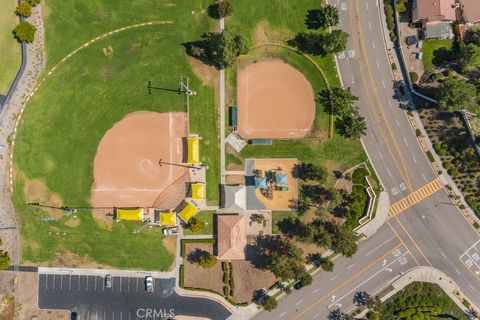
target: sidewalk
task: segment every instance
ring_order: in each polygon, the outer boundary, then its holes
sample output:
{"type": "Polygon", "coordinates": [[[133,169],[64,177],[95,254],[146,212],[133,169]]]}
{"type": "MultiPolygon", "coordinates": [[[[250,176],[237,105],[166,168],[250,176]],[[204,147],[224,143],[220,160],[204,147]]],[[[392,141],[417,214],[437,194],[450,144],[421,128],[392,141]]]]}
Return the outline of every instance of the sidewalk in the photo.
{"type": "Polygon", "coordinates": [[[388,214],[390,205],[390,201],[388,193],[386,191],[382,191],[378,199],[378,203],[376,213],[374,219],[368,222],[359,228],[355,230],[356,233],[365,235],[367,238],[373,236],[382,226],[386,222],[388,218],[388,214]]]}
{"type": "MultiPolygon", "coordinates": [[[[413,282],[426,282],[439,285],[442,289],[452,300],[459,308],[466,312],[468,309],[461,303],[465,300],[469,302],[472,307],[474,306],[465,296],[455,282],[439,270],[431,267],[419,267],[412,269],[399,277],[384,288],[383,290],[391,286],[393,289],[388,292],[384,296],[380,297],[382,301],[386,301],[409,284],[413,282]]],[[[355,317],[361,317],[365,316],[369,309],[366,309],[355,317]]]]}

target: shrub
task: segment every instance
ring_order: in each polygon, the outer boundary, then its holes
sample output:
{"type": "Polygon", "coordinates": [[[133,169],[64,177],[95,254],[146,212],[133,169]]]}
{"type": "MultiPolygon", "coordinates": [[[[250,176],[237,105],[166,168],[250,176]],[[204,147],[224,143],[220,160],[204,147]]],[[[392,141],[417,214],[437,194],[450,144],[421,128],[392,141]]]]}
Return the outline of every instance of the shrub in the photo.
{"type": "Polygon", "coordinates": [[[203,231],[205,224],[206,223],[194,217],[193,217],[188,220],[187,228],[193,233],[200,233],[203,231]]]}
{"type": "Polygon", "coordinates": [[[233,288],[230,288],[229,295],[232,296],[234,295],[234,291],[233,288]]]}
{"type": "Polygon", "coordinates": [[[223,282],[224,284],[228,284],[229,280],[228,272],[227,274],[226,271],[223,275],[223,282]]]}
{"type": "Polygon", "coordinates": [[[227,270],[227,263],[224,261],[222,261],[221,264],[222,271],[226,272],[225,271],[227,270]]]}
{"type": "Polygon", "coordinates": [[[211,18],[218,19],[224,18],[230,16],[233,12],[233,7],[231,3],[227,0],[222,0],[224,1],[216,1],[208,7],[208,13],[211,18]]]}
{"type": "Polygon", "coordinates": [[[479,229],[480,227],[480,225],[476,222],[474,222],[473,225],[475,229],[479,229]]]}
{"type": "Polygon", "coordinates": [[[324,271],[331,272],[333,271],[334,266],[333,262],[330,257],[322,257],[320,261],[320,266],[324,271]]]}
{"type": "Polygon", "coordinates": [[[263,305],[263,308],[267,311],[271,311],[275,309],[278,305],[278,304],[277,300],[273,297],[269,296],[267,296],[263,305]]]}
{"type": "Polygon", "coordinates": [[[33,7],[34,7],[40,3],[42,1],[40,0],[27,0],[29,4],[33,7]]]}
{"type": "Polygon", "coordinates": [[[429,149],[428,151],[426,151],[427,158],[428,158],[430,162],[434,162],[435,160],[431,152],[430,151],[429,149]]]}
{"type": "Polygon", "coordinates": [[[10,258],[7,252],[2,252],[4,251],[0,252],[0,270],[4,270],[8,268],[10,265],[10,258]]]}
{"type": "Polygon", "coordinates": [[[395,71],[397,70],[397,67],[395,63],[392,63],[391,66],[392,70],[395,71]]]}
{"type": "Polygon", "coordinates": [[[422,135],[421,130],[417,128],[415,131],[416,135],[416,137],[421,137],[422,135]]]}
{"type": "Polygon", "coordinates": [[[418,81],[419,77],[417,73],[412,71],[413,72],[409,72],[409,75],[412,82],[415,83],[418,81]]]}
{"type": "Polygon", "coordinates": [[[24,1],[18,5],[15,12],[20,16],[27,17],[31,16],[31,12],[32,8],[29,2],[25,1],[24,1]]]}
{"type": "Polygon", "coordinates": [[[356,168],[352,175],[352,182],[355,184],[360,184],[366,186],[367,184],[365,177],[369,175],[368,170],[367,170],[364,168],[356,168]]]}
{"type": "Polygon", "coordinates": [[[16,38],[21,42],[25,42],[30,43],[34,41],[35,31],[36,33],[36,28],[31,24],[28,22],[24,21],[20,23],[14,28],[13,32],[16,38]]]}
{"type": "Polygon", "coordinates": [[[223,292],[224,296],[228,296],[230,291],[228,286],[224,286],[223,288],[223,292]]]}

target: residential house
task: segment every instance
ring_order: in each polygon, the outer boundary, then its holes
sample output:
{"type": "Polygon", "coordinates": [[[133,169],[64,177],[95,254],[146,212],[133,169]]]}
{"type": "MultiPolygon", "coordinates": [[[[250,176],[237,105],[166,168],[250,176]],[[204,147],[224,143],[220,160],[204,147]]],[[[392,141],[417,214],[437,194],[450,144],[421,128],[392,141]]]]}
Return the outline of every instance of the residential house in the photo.
{"type": "Polygon", "coordinates": [[[453,35],[451,23],[456,20],[456,5],[455,0],[413,0],[412,23],[421,23],[422,38],[427,39],[447,39],[452,37],[453,35]]]}

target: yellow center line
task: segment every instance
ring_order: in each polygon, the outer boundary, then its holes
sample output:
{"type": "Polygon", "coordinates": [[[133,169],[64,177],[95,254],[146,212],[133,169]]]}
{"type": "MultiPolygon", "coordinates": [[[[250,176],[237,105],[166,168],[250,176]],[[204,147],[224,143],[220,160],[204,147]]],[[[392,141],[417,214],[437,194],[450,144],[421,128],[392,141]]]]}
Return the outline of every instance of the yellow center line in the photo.
{"type": "MultiPolygon", "coordinates": [[[[394,152],[391,150],[390,145],[382,129],[379,130],[386,145],[387,149],[391,156],[392,160],[399,171],[400,174],[404,179],[410,192],[413,189],[408,172],[406,168],[404,159],[396,141],[388,121],[385,116],[379,96],[374,83],[370,65],[368,58],[366,54],[366,50],[359,21],[357,18],[357,28],[359,36],[359,41],[362,47],[362,50],[359,49],[355,41],[352,41],[356,51],[360,53],[363,52],[362,56],[364,57],[367,67],[367,69],[374,94],[379,108],[375,108],[380,110],[381,119],[378,118],[374,109],[374,106],[370,97],[368,90],[364,89],[367,95],[373,115],[377,123],[384,122],[396,150],[397,155],[401,162],[400,166],[397,162],[397,157],[394,156],[394,152]]],[[[354,31],[352,20],[352,12],[350,9],[349,20],[350,27],[353,37],[353,29],[354,31]]],[[[366,83],[367,82],[361,70],[359,70],[360,77],[362,78],[362,82],[366,83]]],[[[357,17],[359,16],[358,7],[355,5],[357,17]]],[[[349,6],[352,7],[352,0],[349,0],[349,6]]],[[[355,64],[357,68],[359,68],[357,64],[355,64]]]]}
{"type": "Polygon", "coordinates": [[[293,318],[294,320],[298,319],[303,315],[332,295],[334,293],[342,288],[351,282],[359,276],[367,271],[372,268],[375,264],[384,259],[384,258],[404,244],[401,243],[397,245],[392,249],[379,258],[374,261],[366,267],[364,268],[356,274],[323,296],[321,297],[315,302],[306,308],[300,313],[293,318]]]}
{"type": "Polygon", "coordinates": [[[409,238],[418,250],[429,265],[431,268],[432,266],[432,265],[428,259],[418,245],[410,234],[396,216],[395,215],[395,219],[399,224],[401,228],[402,228],[409,238]]]}
{"type": "Polygon", "coordinates": [[[410,253],[411,256],[417,265],[417,266],[421,266],[420,265],[418,261],[415,257],[412,252],[399,235],[388,220],[387,219],[387,223],[391,229],[395,234],[396,236],[405,247],[410,253]]]}

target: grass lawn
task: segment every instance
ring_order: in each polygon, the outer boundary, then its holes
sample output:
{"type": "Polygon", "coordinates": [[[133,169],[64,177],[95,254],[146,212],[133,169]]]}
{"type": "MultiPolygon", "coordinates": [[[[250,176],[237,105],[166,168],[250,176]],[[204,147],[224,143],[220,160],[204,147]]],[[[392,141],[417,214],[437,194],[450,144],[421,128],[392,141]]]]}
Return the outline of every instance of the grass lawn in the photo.
{"type": "MultiPolygon", "coordinates": [[[[200,153],[203,161],[210,168],[207,172],[208,198],[218,203],[219,162],[217,117],[213,88],[203,85],[188,65],[182,42],[197,39],[200,33],[214,28],[214,21],[200,13],[211,1],[179,1],[178,6],[167,6],[162,0],[154,5],[147,1],[105,1],[98,3],[75,1],[68,4],[61,1],[47,1],[47,52],[50,64],[94,36],[120,26],[152,20],[173,20],[175,24],[151,26],[119,32],[93,44],[78,53],[65,64],[56,69],[30,101],[19,126],[15,146],[15,168],[29,179],[37,179],[45,184],[49,192],[58,194],[65,206],[90,206],[90,190],[93,180],[93,161],[98,144],[105,132],[126,115],[139,110],[163,112],[174,111],[185,111],[184,99],[176,94],[158,91],[149,96],[146,87],[149,80],[159,87],[176,88],[179,75],[188,76],[197,96],[190,99],[190,130],[202,136],[200,153]],[[113,53],[106,55],[103,49],[110,46],[113,53]],[[192,16],[192,9],[199,14],[192,16]]],[[[74,229],[80,240],[54,241],[32,208],[26,206],[21,175],[16,176],[14,188],[14,203],[22,223],[23,260],[33,262],[51,261],[56,252],[67,251],[88,257],[97,262],[120,268],[166,269],[174,258],[167,254],[160,237],[155,233],[133,235],[128,224],[117,223],[112,231],[104,230],[92,217],[90,211],[79,214],[80,224],[74,229]],[[159,255],[147,254],[146,243],[159,255]]],[[[55,222],[55,230],[69,234],[75,231],[59,222],[55,222]]]]}
{"type": "Polygon", "coordinates": [[[205,222],[205,225],[202,232],[198,233],[193,233],[188,229],[184,229],[184,235],[204,234],[209,235],[213,234],[213,215],[216,211],[201,211],[194,217],[201,221],[205,222]]]}
{"type": "Polygon", "coordinates": [[[2,27],[0,31],[0,95],[6,95],[16,75],[21,63],[21,48],[19,43],[13,36],[12,31],[19,22],[19,17],[14,13],[15,9],[19,2],[15,0],[0,0],[0,19],[2,27]]]}
{"type": "Polygon", "coordinates": [[[434,66],[435,56],[435,51],[439,49],[450,50],[452,46],[452,42],[449,38],[444,40],[428,40],[423,42],[423,61],[424,69],[426,70],[430,69],[434,66]]]}
{"type": "Polygon", "coordinates": [[[272,233],[275,234],[282,234],[282,232],[279,227],[279,223],[280,223],[284,220],[290,218],[290,217],[295,218],[299,217],[298,213],[294,211],[273,211],[272,214],[272,233]]]}

